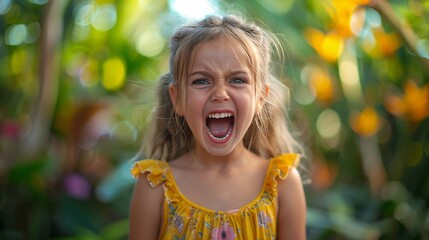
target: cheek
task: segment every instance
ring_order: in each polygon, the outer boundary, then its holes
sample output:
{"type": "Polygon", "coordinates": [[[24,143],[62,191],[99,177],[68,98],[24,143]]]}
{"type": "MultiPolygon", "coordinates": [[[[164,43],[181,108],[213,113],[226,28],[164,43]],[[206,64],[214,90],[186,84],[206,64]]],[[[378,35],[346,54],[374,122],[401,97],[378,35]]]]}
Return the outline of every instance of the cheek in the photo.
{"type": "Polygon", "coordinates": [[[205,102],[201,95],[189,94],[185,104],[185,116],[189,122],[195,122],[199,120],[203,114],[203,110],[204,108],[205,102]]]}
{"type": "Polygon", "coordinates": [[[257,101],[256,103],[254,94],[249,94],[251,93],[241,96],[236,102],[236,104],[239,112],[240,112],[244,115],[251,121],[251,120],[257,112],[257,101]]]}

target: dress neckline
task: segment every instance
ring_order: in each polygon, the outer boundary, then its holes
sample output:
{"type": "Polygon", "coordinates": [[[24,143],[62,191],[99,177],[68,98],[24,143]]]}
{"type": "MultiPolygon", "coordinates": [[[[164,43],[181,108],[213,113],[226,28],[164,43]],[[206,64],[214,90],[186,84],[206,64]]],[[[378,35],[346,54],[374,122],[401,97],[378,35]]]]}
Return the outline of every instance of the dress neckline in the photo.
{"type": "Polygon", "coordinates": [[[192,201],[185,196],[181,191],[177,183],[176,182],[171,170],[170,166],[167,161],[166,163],[167,167],[167,174],[169,179],[170,179],[173,186],[177,192],[177,193],[186,203],[195,208],[209,213],[218,214],[228,214],[242,211],[256,204],[262,197],[266,191],[267,183],[269,179],[270,175],[270,173],[272,170],[273,159],[271,159],[270,158],[268,167],[266,171],[263,184],[257,196],[252,200],[248,203],[236,209],[226,210],[216,210],[205,207],[192,201]]]}

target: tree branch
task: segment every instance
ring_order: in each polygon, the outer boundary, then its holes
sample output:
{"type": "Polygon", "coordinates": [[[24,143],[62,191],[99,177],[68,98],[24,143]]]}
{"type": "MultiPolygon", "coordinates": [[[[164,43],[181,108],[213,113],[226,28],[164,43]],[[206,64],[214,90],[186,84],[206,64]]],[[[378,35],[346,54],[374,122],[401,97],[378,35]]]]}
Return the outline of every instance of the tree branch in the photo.
{"type": "Polygon", "coordinates": [[[41,26],[42,32],[40,40],[39,67],[38,75],[40,82],[38,97],[34,102],[32,113],[32,126],[30,134],[26,138],[22,140],[20,155],[25,158],[39,153],[46,144],[48,140],[54,112],[58,97],[59,79],[59,71],[60,47],[62,39],[63,27],[63,14],[68,1],[63,0],[59,1],[50,1],[45,8],[46,12],[41,22],[41,26]]]}
{"type": "Polygon", "coordinates": [[[409,26],[402,23],[397,17],[389,2],[385,0],[373,0],[370,5],[373,8],[380,13],[380,14],[400,35],[407,46],[413,54],[415,54],[423,66],[423,68],[427,75],[429,75],[429,60],[425,58],[420,56],[418,52],[417,47],[418,38],[414,32],[409,26]]]}

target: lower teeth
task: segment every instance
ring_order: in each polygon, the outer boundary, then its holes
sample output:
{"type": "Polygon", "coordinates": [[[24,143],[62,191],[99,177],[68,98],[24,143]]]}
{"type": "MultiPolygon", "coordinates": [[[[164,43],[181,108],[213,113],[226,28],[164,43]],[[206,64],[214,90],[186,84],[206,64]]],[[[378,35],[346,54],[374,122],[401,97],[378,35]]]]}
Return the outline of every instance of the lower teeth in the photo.
{"type": "Polygon", "coordinates": [[[230,128],[228,132],[224,137],[220,138],[216,137],[212,134],[208,128],[207,127],[207,131],[210,136],[215,139],[219,141],[225,140],[230,134],[232,129],[230,128]]]}

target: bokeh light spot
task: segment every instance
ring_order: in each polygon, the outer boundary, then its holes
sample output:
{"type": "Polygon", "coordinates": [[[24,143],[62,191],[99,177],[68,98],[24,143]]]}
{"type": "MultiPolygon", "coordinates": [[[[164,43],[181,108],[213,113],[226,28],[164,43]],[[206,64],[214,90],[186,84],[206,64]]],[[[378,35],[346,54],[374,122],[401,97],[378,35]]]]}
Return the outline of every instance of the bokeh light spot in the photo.
{"type": "Polygon", "coordinates": [[[366,11],[366,21],[372,28],[376,28],[380,27],[382,22],[381,17],[377,11],[370,8],[367,8],[366,11]]]}
{"type": "Polygon", "coordinates": [[[27,34],[25,39],[25,43],[33,43],[37,41],[39,39],[40,35],[41,32],[39,23],[35,22],[34,22],[27,25],[27,34]]]}
{"type": "Polygon", "coordinates": [[[339,74],[342,85],[343,91],[346,98],[356,103],[361,102],[363,98],[362,93],[362,89],[361,85],[360,80],[359,70],[356,57],[350,51],[345,51],[339,61],[339,74]]]}
{"type": "Polygon", "coordinates": [[[322,46],[321,57],[326,60],[329,61],[336,61],[340,55],[343,49],[343,38],[336,33],[332,32],[325,36],[325,38],[323,41],[322,46]]]}
{"type": "Polygon", "coordinates": [[[298,89],[297,90],[293,96],[296,102],[302,105],[309,105],[314,102],[314,101],[316,97],[315,92],[310,89],[306,87],[302,87],[298,89]]]}
{"type": "Polygon", "coordinates": [[[135,127],[128,121],[122,121],[117,123],[112,127],[112,128],[110,132],[110,137],[126,142],[133,142],[137,140],[137,131],[135,127]]]}
{"type": "Polygon", "coordinates": [[[27,37],[27,28],[25,24],[17,24],[11,26],[7,29],[5,38],[5,42],[7,45],[11,45],[16,46],[21,44],[24,43],[24,42],[27,37]]]}
{"type": "Polygon", "coordinates": [[[309,83],[311,88],[312,88],[316,95],[316,97],[320,103],[325,104],[329,104],[333,101],[334,97],[334,87],[333,82],[331,78],[327,72],[323,70],[318,68],[314,68],[311,73],[310,76],[309,83]]]}
{"type": "Polygon", "coordinates": [[[152,26],[147,26],[143,32],[138,36],[135,43],[136,45],[136,50],[141,54],[148,57],[152,57],[156,56],[161,53],[165,45],[165,40],[162,36],[158,27],[152,26]]]}
{"type": "Polygon", "coordinates": [[[356,10],[351,17],[350,25],[350,29],[353,33],[355,36],[359,36],[364,26],[365,22],[365,20],[366,10],[362,8],[363,9],[356,10]]]}
{"type": "Polygon", "coordinates": [[[93,6],[92,4],[84,3],[77,7],[77,10],[75,14],[75,23],[80,26],[89,26],[91,23],[92,14],[93,10],[93,6]]]}
{"type": "Polygon", "coordinates": [[[1,0],[0,3],[0,15],[6,14],[10,9],[11,5],[11,0],[1,0]]]}
{"type": "Polygon", "coordinates": [[[112,58],[107,60],[106,60],[103,65],[103,74],[102,85],[108,90],[116,90],[118,89],[124,84],[125,80],[125,72],[126,74],[125,66],[122,60],[118,58],[112,58]]]}
{"type": "Polygon", "coordinates": [[[98,6],[95,11],[92,17],[92,26],[96,29],[100,31],[105,31],[109,30],[115,26],[117,19],[117,15],[116,8],[114,5],[110,4],[103,4],[105,5],[98,6]]]}
{"type": "Polygon", "coordinates": [[[64,180],[64,188],[67,193],[71,196],[75,198],[83,200],[89,198],[91,194],[91,188],[90,184],[84,177],[79,174],[75,173],[66,176],[64,180]]]}
{"type": "Polygon", "coordinates": [[[338,135],[341,129],[341,123],[340,119],[338,115],[334,110],[330,109],[326,109],[321,113],[317,119],[316,126],[317,126],[317,130],[320,136],[327,139],[332,138],[338,135]]]}
{"type": "Polygon", "coordinates": [[[317,29],[311,28],[307,28],[304,33],[306,39],[311,46],[317,51],[321,58],[329,62],[333,62],[337,60],[341,54],[343,50],[344,44],[344,40],[342,36],[336,31],[332,31],[326,34],[317,29]]]}
{"type": "Polygon", "coordinates": [[[351,117],[350,122],[352,129],[358,134],[366,137],[371,136],[377,133],[381,127],[383,123],[383,121],[376,111],[373,107],[366,107],[359,113],[353,113],[351,117]]]}
{"type": "Polygon", "coordinates": [[[96,60],[89,59],[83,66],[81,70],[79,75],[79,79],[82,85],[89,87],[96,85],[98,83],[99,75],[98,73],[99,69],[99,64],[96,60]]]}

